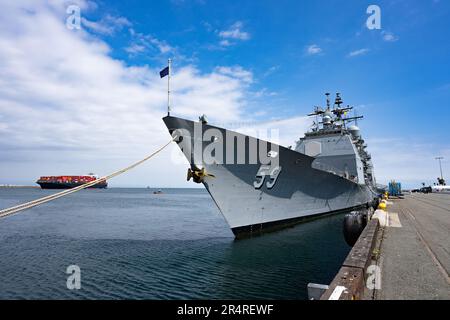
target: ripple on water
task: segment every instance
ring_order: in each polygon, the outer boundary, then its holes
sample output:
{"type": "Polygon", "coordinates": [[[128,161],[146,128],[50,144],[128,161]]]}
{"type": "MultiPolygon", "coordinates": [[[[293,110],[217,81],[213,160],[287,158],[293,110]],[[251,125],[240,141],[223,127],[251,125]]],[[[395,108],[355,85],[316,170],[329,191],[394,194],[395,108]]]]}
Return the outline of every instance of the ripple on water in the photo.
{"type": "MultiPolygon", "coordinates": [[[[176,189],[166,190],[164,195],[153,196],[147,189],[108,189],[82,192],[44,207],[38,207],[4,220],[0,225],[0,257],[0,298],[5,299],[305,299],[307,282],[329,283],[349,250],[342,237],[342,216],[329,217],[259,237],[235,241],[229,229],[205,191],[176,189]],[[80,265],[82,273],[82,289],[70,291],[66,287],[66,267],[72,264],[80,265]]],[[[0,189],[0,205],[23,202],[42,196],[41,190],[35,189],[10,190],[6,191],[0,189]]]]}

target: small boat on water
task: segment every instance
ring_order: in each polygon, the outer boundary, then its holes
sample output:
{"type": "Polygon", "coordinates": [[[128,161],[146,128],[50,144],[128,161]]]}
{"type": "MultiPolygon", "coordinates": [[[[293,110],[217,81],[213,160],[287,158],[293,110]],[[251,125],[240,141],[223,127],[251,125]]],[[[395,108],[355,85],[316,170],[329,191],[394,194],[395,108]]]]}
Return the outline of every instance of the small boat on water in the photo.
{"type": "Polygon", "coordinates": [[[163,193],[161,189],[153,191],[153,194],[163,194],[163,193]]]}

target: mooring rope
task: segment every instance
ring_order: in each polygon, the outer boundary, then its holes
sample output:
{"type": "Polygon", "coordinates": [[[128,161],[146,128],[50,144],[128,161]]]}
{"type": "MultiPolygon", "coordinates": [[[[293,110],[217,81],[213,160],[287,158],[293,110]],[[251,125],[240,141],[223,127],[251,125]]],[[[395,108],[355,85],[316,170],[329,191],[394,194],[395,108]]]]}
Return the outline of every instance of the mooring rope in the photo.
{"type": "Polygon", "coordinates": [[[117,171],[111,174],[95,180],[73,188],[66,190],[44,197],[22,204],[1,210],[0,211],[0,218],[2,218],[19,212],[54,200],[70,194],[95,185],[101,182],[105,182],[105,181],[124,173],[132,169],[153,157],[167,147],[170,143],[176,139],[176,136],[163,146],[148,156],[139,161],[138,161],[127,167],[117,171]]]}

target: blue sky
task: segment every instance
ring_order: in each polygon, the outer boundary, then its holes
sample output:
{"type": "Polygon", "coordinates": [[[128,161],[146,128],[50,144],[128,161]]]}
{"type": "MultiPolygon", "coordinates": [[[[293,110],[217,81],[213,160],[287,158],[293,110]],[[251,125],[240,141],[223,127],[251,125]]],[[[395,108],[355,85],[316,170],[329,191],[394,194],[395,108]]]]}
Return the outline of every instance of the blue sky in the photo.
{"type": "MultiPolygon", "coordinates": [[[[4,151],[0,156],[0,183],[31,183],[42,174],[86,173],[90,171],[105,174],[145,154],[168,137],[160,119],[164,113],[165,83],[157,80],[157,71],[165,65],[167,58],[174,59],[174,113],[192,118],[203,112],[210,116],[212,122],[228,124],[245,121],[257,122],[289,119],[289,125],[283,128],[287,143],[301,137],[308,124],[302,116],[310,112],[314,105],[323,104],[325,92],[341,92],[345,102],[357,107],[357,112],[366,118],[360,124],[373,156],[380,182],[397,179],[412,187],[422,181],[431,182],[439,175],[434,156],[444,155],[444,172],[449,173],[450,148],[448,129],[450,90],[450,3],[444,0],[346,1],[238,1],[172,0],[168,1],[48,1],[8,1],[0,5],[2,56],[0,79],[4,87],[0,91],[0,143],[4,151]],[[65,26],[67,6],[75,3],[81,7],[82,30],[68,30],[65,26]],[[381,30],[370,30],[366,27],[367,9],[373,3],[381,8],[381,30]]],[[[164,159],[110,183],[114,186],[192,186],[184,182],[185,163],[179,163],[176,170],[161,167],[155,175],[153,166],[168,166],[164,159]]]]}

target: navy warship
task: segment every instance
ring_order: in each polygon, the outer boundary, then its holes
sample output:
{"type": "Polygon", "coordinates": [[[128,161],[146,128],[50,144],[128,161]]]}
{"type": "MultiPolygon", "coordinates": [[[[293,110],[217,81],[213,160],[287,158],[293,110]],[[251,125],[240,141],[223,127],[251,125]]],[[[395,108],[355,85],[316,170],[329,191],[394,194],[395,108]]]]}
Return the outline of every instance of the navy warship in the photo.
{"type": "Polygon", "coordinates": [[[169,131],[189,162],[187,179],[204,185],[236,237],[257,233],[294,224],[320,216],[367,208],[376,204],[378,194],[371,157],[367,150],[367,146],[356,123],[362,116],[347,117],[348,112],[354,108],[349,106],[343,107],[343,102],[338,92],[332,107],[328,93],[325,107],[315,107],[314,112],[308,115],[316,118],[311,129],[298,140],[294,149],[247,135],[211,125],[203,114],[196,122],[168,115],[163,120],[169,131]]]}

